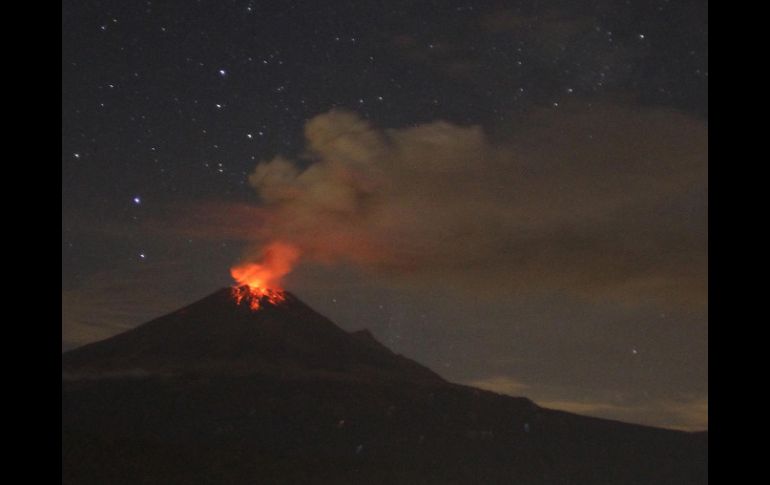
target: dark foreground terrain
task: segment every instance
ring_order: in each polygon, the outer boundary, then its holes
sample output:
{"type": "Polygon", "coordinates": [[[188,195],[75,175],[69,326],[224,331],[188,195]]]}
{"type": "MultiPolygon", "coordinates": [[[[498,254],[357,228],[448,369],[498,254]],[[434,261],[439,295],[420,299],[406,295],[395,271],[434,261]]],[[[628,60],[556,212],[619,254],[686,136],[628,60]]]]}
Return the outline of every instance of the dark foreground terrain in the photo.
{"type": "Polygon", "coordinates": [[[564,484],[707,484],[707,433],[686,433],[627,424],[544,409],[523,398],[514,398],[449,383],[421,365],[389,351],[366,332],[346,333],[288,293],[287,301],[252,312],[244,305],[237,305],[225,289],[196,303],[110,339],[63,354],[62,451],[64,484],[259,484],[282,483],[447,484],[471,483],[564,484]]]}

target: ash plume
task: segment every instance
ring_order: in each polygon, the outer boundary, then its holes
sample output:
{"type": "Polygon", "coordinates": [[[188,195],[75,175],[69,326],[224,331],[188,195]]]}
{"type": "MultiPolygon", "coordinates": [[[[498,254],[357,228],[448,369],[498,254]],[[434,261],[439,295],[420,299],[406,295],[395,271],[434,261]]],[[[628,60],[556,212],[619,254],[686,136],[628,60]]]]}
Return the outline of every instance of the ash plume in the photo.
{"type": "Polygon", "coordinates": [[[478,288],[531,289],[566,289],[582,294],[610,294],[622,299],[634,291],[669,298],[670,289],[677,288],[677,299],[705,300],[706,246],[707,128],[702,121],[674,112],[599,104],[588,110],[565,109],[559,112],[535,112],[493,139],[478,126],[462,126],[442,121],[395,129],[379,128],[352,112],[335,110],[314,117],[305,126],[306,152],[300,161],[280,156],[257,165],[248,178],[266,210],[257,235],[257,246],[276,240],[290,243],[300,251],[304,260],[326,263],[347,263],[390,276],[430,277],[478,288]]]}

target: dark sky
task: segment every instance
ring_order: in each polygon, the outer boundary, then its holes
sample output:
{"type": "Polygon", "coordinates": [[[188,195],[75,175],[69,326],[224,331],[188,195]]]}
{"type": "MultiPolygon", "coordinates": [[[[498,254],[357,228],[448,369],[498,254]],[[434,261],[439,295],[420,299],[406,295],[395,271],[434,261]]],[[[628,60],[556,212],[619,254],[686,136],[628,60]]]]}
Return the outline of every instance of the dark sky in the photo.
{"type": "Polygon", "coordinates": [[[707,428],[707,154],[708,84],[707,3],[696,1],[453,1],[323,2],[191,1],[137,2],[64,0],[62,14],[62,349],[67,349],[117,333],[231,284],[228,268],[272,240],[285,240],[302,249],[301,262],[284,286],[346,329],[368,328],[386,345],[431,367],[448,379],[530,398],[543,405],[581,413],[667,427],[707,428]]]}

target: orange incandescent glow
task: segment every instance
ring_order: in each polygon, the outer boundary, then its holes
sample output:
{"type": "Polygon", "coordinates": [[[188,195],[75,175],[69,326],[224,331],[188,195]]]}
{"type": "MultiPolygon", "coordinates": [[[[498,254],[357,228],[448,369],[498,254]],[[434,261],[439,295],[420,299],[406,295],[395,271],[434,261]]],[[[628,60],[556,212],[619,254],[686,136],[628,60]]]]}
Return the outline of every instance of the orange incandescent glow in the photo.
{"type": "Polygon", "coordinates": [[[263,252],[261,263],[245,262],[231,268],[231,274],[237,283],[232,293],[237,304],[247,303],[252,310],[257,311],[264,301],[275,304],[285,301],[285,294],[280,285],[281,278],[290,272],[299,258],[299,251],[295,246],[280,242],[273,242],[267,246],[263,252]]]}

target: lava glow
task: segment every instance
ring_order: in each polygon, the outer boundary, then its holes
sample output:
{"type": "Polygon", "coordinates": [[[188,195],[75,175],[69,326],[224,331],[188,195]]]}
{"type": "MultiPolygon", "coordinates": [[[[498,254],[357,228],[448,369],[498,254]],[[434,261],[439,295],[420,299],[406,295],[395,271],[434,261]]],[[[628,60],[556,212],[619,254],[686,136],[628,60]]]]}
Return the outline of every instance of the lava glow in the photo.
{"type": "Polygon", "coordinates": [[[260,309],[261,305],[266,302],[276,305],[286,300],[285,291],[278,289],[272,289],[252,288],[248,286],[242,286],[232,288],[232,295],[238,305],[246,303],[252,311],[256,311],[260,309]]]}
{"type": "Polygon", "coordinates": [[[257,311],[263,302],[268,302],[272,304],[277,304],[285,300],[285,293],[280,285],[281,278],[290,272],[299,257],[299,251],[292,245],[280,242],[273,242],[264,249],[260,263],[250,262],[245,262],[231,268],[231,274],[238,284],[232,290],[233,297],[238,305],[246,301],[252,310],[257,311]]]}

